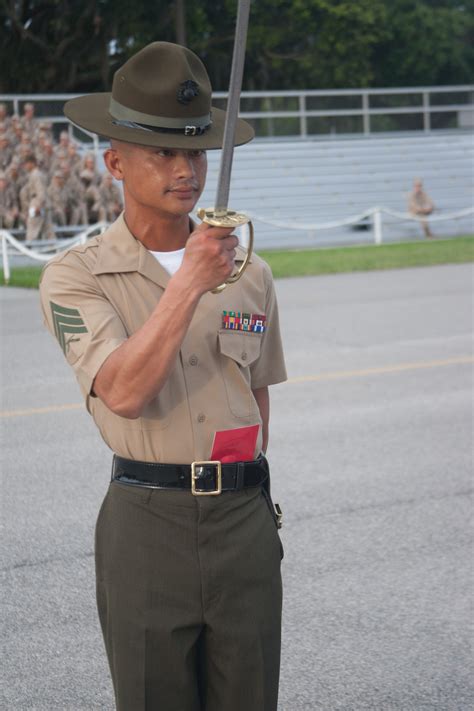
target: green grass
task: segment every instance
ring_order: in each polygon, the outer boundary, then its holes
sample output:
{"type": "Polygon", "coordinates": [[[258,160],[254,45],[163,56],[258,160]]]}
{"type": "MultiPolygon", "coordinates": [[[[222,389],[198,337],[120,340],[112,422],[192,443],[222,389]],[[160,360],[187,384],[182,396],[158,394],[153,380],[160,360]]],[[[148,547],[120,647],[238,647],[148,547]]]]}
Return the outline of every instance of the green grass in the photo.
{"type": "MultiPolygon", "coordinates": [[[[27,267],[12,268],[11,271],[9,285],[10,286],[29,288],[38,288],[39,279],[43,266],[29,266],[27,267]]],[[[0,269],[0,284],[5,285],[4,270],[0,269]]]]}
{"type": "Polygon", "coordinates": [[[275,278],[347,272],[402,268],[450,263],[474,262],[474,234],[457,238],[441,240],[431,240],[409,243],[398,243],[386,245],[377,245],[285,251],[257,251],[270,265],[275,278]]]}
{"type": "MultiPolygon", "coordinates": [[[[270,265],[276,278],[358,271],[402,268],[450,263],[474,262],[474,235],[442,240],[429,240],[410,243],[399,243],[387,245],[378,245],[286,251],[257,251],[270,265]]],[[[37,288],[42,267],[12,268],[10,282],[10,286],[37,288]]],[[[3,270],[0,270],[0,284],[4,283],[3,270]]]]}

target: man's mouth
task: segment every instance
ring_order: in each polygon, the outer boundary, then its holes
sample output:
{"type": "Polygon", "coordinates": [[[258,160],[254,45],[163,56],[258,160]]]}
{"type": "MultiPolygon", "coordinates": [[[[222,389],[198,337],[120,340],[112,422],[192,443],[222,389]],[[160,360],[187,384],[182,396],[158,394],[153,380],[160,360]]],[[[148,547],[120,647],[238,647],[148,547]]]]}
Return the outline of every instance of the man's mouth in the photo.
{"type": "Polygon", "coordinates": [[[198,186],[194,184],[190,184],[186,185],[181,185],[170,188],[169,191],[177,194],[182,196],[191,194],[198,190],[198,186]]]}

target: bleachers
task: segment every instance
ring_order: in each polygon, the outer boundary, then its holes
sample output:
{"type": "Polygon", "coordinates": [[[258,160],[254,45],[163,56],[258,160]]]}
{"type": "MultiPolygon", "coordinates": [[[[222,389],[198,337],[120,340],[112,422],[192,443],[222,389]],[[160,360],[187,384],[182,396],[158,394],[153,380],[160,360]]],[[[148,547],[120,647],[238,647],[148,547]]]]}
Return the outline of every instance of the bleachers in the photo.
{"type": "MultiPolygon", "coordinates": [[[[435,215],[442,215],[472,206],[474,179],[473,172],[474,142],[471,134],[458,132],[454,134],[422,134],[405,136],[309,141],[254,142],[235,150],[229,207],[252,214],[255,223],[257,248],[300,247],[369,241],[373,241],[373,231],[362,232],[349,227],[312,231],[275,228],[261,221],[257,217],[267,218],[287,224],[321,224],[356,215],[372,207],[381,206],[406,213],[408,195],[415,177],[420,177],[436,208],[435,215]]],[[[385,215],[383,221],[383,241],[416,239],[423,235],[419,225],[411,221],[404,222],[385,215]]],[[[214,205],[220,151],[209,151],[208,156],[209,167],[207,186],[199,204],[206,207],[214,205]]],[[[471,216],[457,220],[435,223],[432,228],[435,235],[452,235],[474,232],[471,216]]]]}

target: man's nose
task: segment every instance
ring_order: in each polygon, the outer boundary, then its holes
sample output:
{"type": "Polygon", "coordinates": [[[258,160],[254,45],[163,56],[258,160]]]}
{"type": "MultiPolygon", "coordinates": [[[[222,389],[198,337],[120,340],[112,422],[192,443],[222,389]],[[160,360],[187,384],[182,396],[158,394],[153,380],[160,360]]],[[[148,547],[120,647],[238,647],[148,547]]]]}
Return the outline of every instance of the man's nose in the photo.
{"type": "Polygon", "coordinates": [[[194,177],[195,171],[194,163],[192,159],[187,152],[178,152],[176,158],[175,169],[179,177],[194,177]]]}

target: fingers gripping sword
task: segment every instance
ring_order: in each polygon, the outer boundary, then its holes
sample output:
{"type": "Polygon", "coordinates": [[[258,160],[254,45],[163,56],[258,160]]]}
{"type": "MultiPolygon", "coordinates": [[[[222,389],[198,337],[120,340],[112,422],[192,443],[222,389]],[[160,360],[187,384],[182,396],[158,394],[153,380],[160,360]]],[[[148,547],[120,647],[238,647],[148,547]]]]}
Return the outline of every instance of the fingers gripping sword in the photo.
{"type": "Polygon", "coordinates": [[[248,223],[249,235],[249,241],[245,258],[237,272],[229,277],[225,283],[214,289],[212,293],[219,293],[229,284],[236,282],[242,275],[250,260],[253,247],[253,226],[248,216],[228,209],[228,203],[234,147],[235,133],[237,122],[245,56],[245,50],[250,7],[250,0],[239,0],[229,89],[222,150],[221,156],[215,205],[213,208],[202,208],[198,210],[198,216],[206,223],[212,226],[223,227],[236,227],[248,223]]]}

